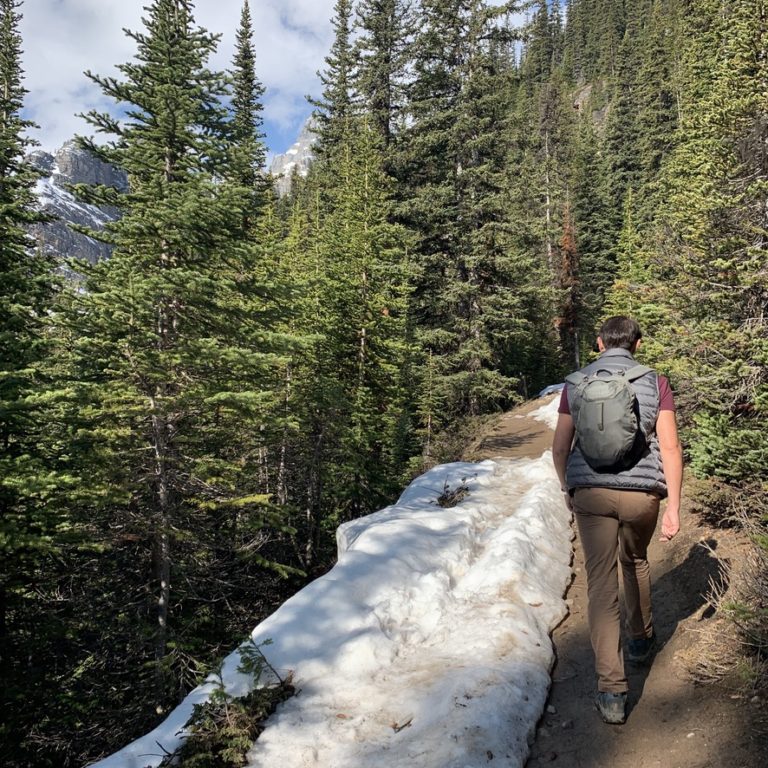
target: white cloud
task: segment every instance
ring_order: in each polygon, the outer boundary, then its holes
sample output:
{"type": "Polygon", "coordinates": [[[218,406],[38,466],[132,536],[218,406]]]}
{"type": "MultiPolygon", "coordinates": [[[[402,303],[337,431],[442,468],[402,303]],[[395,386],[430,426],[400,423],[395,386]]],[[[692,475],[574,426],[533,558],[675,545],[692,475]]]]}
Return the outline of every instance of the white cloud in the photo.
{"type": "MultiPolygon", "coordinates": [[[[86,69],[100,75],[115,75],[115,65],[129,61],[135,52],[133,41],[124,34],[123,29],[143,31],[142,17],[150,0],[25,0],[21,8],[22,20],[24,83],[29,93],[25,101],[27,112],[41,127],[33,134],[47,150],[55,149],[76,133],[91,133],[89,126],[75,115],[89,110],[109,108],[98,89],[82,74],[86,69]]],[[[267,132],[278,142],[290,144],[300,122],[309,110],[304,99],[306,93],[316,93],[318,88],[317,74],[331,45],[331,22],[334,0],[250,0],[257,60],[257,73],[266,87],[265,112],[267,132]]],[[[196,0],[195,17],[198,25],[223,36],[218,50],[210,65],[222,69],[229,68],[243,0],[196,0]]],[[[286,147],[279,145],[270,148],[280,152],[286,147]]]]}
{"type": "MultiPolygon", "coordinates": [[[[122,30],[143,31],[142,17],[151,0],[25,0],[21,6],[22,20],[24,83],[29,92],[25,102],[26,112],[41,128],[32,134],[46,150],[54,150],[77,133],[91,135],[91,127],[76,115],[93,109],[110,110],[113,106],[83,73],[86,69],[103,76],[116,74],[115,65],[130,61],[136,50],[133,42],[122,30]]],[[[317,75],[331,46],[334,0],[250,0],[257,60],[257,73],[266,88],[264,117],[269,150],[281,153],[293,142],[303,121],[311,109],[305,99],[306,94],[317,96],[320,89],[317,75]]],[[[226,69],[230,66],[243,0],[196,0],[194,13],[198,25],[222,36],[218,51],[209,63],[215,68],[226,69]]],[[[489,0],[498,5],[502,0],[489,0]]]]}

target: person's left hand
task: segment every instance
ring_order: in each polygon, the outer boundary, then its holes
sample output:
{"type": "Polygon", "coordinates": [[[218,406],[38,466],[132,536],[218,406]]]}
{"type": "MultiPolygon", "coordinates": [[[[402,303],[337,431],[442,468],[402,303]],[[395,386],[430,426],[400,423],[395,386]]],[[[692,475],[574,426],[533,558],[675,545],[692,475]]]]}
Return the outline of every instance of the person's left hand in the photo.
{"type": "Polygon", "coordinates": [[[663,514],[662,521],[660,541],[669,541],[678,533],[680,528],[679,509],[670,505],[668,505],[663,514]]]}

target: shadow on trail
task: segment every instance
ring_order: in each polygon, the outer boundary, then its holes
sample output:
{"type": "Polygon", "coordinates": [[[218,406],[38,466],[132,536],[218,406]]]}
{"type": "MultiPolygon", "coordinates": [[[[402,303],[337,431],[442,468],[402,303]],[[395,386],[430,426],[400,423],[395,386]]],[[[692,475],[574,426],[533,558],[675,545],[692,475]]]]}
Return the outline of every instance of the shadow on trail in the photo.
{"type": "MultiPolygon", "coordinates": [[[[728,585],[727,561],[720,560],[716,555],[717,541],[712,539],[692,544],[684,561],[653,579],[652,584],[652,601],[654,617],[654,625],[659,644],[658,654],[675,634],[681,621],[695,614],[708,602],[707,595],[714,589],[718,591],[726,589],[728,585]]],[[[646,682],[653,664],[642,666],[625,665],[630,687],[628,699],[628,718],[632,716],[632,710],[642,697],[646,682]]],[[[714,616],[714,609],[707,607],[699,621],[705,620],[714,616]]]]}
{"type": "Polygon", "coordinates": [[[515,434],[505,434],[497,437],[491,436],[484,438],[476,450],[485,453],[500,454],[505,451],[517,449],[532,444],[536,441],[540,440],[545,431],[545,429],[522,432],[515,434]]]}
{"type": "MultiPolygon", "coordinates": [[[[656,768],[717,768],[727,765],[737,768],[757,768],[764,763],[755,760],[760,753],[749,721],[739,703],[722,696],[723,706],[715,713],[723,722],[714,722],[708,689],[692,685],[677,668],[673,652],[685,645],[684,635],[675,637],[680,622],[702,610],[712,585],[727,585],[727,564],[715,557],[716,540],[693,544],[680,563],[667,570],[654,573],[653,589],[654,621],[660,644],[658,655],[645,667],[626,666],[630,688],[627,723],[622,726],[604,725],[593,705],[597,685],[586,617],[586,600],[574,600],[572,614],[554,633],[557,658],[549,701],[526,768],[656,768]]],[[[586,581],[579,551],[575,564],[579,569],[567,597],[586,596],[586,581]]],[[[698,621],[706,622],[714,613],[708,609],[702,611],[698,621]]]]}
{"type": "MultiPolygon", "coordinates": [[[[678,565],[655,577],[652,586],[655,624],[662,644],[668,640],[674,633],[680,620],[697,612],[707,601],[707,596],[713,588],[718,592],[728,587],[728,560],[722,560],[717,557],[718,542],[711,538],[692,545],[685,560],[678,565]]],[[[713,617],[714,609],[709,606],[702,615],[701,621],[713,617]]]]}

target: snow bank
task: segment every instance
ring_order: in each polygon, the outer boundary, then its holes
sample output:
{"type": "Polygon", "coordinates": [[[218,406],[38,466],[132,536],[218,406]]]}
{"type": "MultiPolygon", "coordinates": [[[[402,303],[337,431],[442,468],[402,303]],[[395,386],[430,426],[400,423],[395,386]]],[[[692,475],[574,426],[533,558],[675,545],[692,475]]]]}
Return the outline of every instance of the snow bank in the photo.
{"type": "Polygon", "coordinates": [[[541,406],[537,409],[528,414],[532,418],[538,421],[546,423],[553,431],[556,427],[558,418],[558,409],[560,401],[560,393],[547,403],[541,406]]]}
{"type": "MultiPolygon", "coordinates": [[[[528,744],[546,700],[553,655],[549,632],[566,614],[562,596],[570,574],[570,524],[548,451],[540,459],[441,465],[413,481],[395,505],[339,527],[339,561],[331,571],[292,597],[251,633],[255,642],[273,641],[265,650],[273,667],[292,672],[298,695],[281,705],[249,755],[249,767],[262,768],[372,768],[411,765],[427,768],[465,768],[478,765],[523,766],[528,753],[528,744]],[[440,508],[435,499],[445,491],[464,486],[468,494],[453,508],[440,508]]],[[[195,704],[208,698],[213,682],[197,688],[156,730],[96,765],[100,768],[135,768],[159,765],[163,750],[174,751],[195,704]]],[[[229,692],[240,696],[249,690],[249,680],[237,672],[239,655],[236,651],[224,661],[223,678],[229,692]]]]}

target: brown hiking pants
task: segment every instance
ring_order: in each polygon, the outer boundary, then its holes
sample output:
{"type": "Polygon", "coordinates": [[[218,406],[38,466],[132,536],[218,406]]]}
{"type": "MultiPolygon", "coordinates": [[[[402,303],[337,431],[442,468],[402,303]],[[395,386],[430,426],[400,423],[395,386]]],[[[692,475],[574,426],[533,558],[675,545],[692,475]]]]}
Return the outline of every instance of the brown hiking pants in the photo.
{"type": "Polygon", "coordinates": [[[618,561],[622,570],[627,631],[631,639],[647,638],[652,634],[652,621],[649,566],[647,560],[647,548],[657,523],[660,500],[658,495],[646,492],[600,488],[577,488],[573,497],[573,505],[585,559],[588,588],[588,613],[591,641],[595,656],[599,691],[618,693],[628,690],[622,653],[619,600],[618,561]]]}

